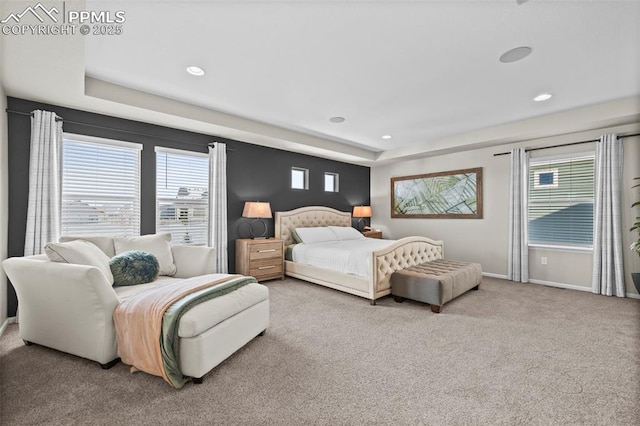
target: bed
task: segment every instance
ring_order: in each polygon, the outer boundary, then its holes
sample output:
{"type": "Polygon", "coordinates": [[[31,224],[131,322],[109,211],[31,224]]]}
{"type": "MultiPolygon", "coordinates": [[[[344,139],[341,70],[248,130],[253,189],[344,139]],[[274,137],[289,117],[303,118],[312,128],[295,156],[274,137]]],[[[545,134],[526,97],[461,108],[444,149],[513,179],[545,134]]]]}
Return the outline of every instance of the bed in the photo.
{"type": "MultiPolygon", "coordinates": [[[[393,272],[404,269],[433,260],[444,258],[444,243],[440,241],[435,241],[425,237],[413,236],[397,240],[386,247],[371,252],[368,264],[369,273],[365,276],[331,270],[293,261],[289,259],[285,259],[285,275],[297,278],[368,299],[374,304],[376,300],[390,293],[390,279],[393,272]]],[[[352,227],[351,213],[321,206],[310,206],[275,213],[275,237],[283,240],[286,248],[295,244],[293,234],[296,228],[332,226],[345,227],[352,227]]]]}

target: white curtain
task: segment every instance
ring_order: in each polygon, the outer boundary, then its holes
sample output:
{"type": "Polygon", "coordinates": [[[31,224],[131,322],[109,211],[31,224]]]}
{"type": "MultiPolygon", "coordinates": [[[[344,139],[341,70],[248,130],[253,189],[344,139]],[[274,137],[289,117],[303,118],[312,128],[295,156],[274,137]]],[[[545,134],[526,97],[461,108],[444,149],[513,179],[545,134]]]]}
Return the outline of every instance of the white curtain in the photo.
{"type": "Polygon", "coordinates": [[[227,234],[227,189],[226,166],[226,145],[223,143],[213,143],[209,148],[209,246],[216,248],[216,271],[219,273],[228,273],[227,234]]]}
{"type": "Polygon", "coordinates": [[[41,254],[46,243],[58,240],[60,233],[61,186],[60,171],[60,149],[62,141],[62,121],[53,112],[37,110],[32,112],[29,176],[29,192],[24,254],[26,255],[41,254]]]}
{"type": "Polygon", "coordinates": [[[511,151],[510,185],[509,214],[509,234],[508,267],[507,276],[509,280],[521,282],[525,283],[529,281],[528,264],[528,248],[527,237],[528,229],[527,225],[528,185],[528,160],[529,156],[524,148],[516,148],[511,151]]]}
{"type": "Polygon", "coordinates": [[[595,166],[594,216],[593,270],[592,287],[593,293],[611,296],[625,297],[625,285],[623,261],[622,216],[621,206],[622,202],[623,148],[621,140],[614,134],[602,135],[596,147],[595,166]]]}

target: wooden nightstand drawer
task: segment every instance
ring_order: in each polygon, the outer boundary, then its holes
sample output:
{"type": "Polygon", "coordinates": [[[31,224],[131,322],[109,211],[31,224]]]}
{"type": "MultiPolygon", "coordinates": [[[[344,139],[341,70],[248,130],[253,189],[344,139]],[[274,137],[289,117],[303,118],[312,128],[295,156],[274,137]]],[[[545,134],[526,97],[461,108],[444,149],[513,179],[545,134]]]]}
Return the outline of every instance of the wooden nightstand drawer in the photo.
{"type": "Polygon", "coordinates": [[[270,238],[271,239],[240,239],[236,240],[236,273],[255,277],[258,281],[277,278],[284,278],[284,244],[282,240],[270,238]]]}
{"type": "Polygon", "coordinates": [[[282,249],[283,243],[279,241],[277,242],[272,242],[264,244],[249,244],[248,248],[249,254],[251,260],[255,260],[267,258],[281,258],[283,254],[282,249]]]}
{"type": "Polygon", "coordinates": [[[263,260],[252,262],[251,263],[249,274],[259,280],[263,278],[274,276],[277,277],[281,276],[283,273],[282,267],[283,267],[282,263],[277,258],[275,263],[273,259],[266,259],[268,260],[263,260]]]}

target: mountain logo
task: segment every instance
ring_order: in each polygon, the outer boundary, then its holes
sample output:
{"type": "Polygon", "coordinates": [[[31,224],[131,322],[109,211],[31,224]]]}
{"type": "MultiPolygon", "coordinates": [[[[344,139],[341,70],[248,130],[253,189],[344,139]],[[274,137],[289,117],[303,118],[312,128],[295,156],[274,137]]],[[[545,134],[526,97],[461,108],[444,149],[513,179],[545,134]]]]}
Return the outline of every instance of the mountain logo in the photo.
{"type": "Polygon", "coordinates": [[[52,13],[58,14],[59,10],[55,6],[48,10],[48,9],[39,2],[34,6],[28,6],[25,10],[20,13],[10,13],[4,20],[0,21],[3,25],[13,19],[15,23],[19,23],[25,15],[30,14],[34,16],[42,23],[46,22],[45,21],[44,17],[50,18],[54,23],[58,23],[58,19],[52,13]]]}

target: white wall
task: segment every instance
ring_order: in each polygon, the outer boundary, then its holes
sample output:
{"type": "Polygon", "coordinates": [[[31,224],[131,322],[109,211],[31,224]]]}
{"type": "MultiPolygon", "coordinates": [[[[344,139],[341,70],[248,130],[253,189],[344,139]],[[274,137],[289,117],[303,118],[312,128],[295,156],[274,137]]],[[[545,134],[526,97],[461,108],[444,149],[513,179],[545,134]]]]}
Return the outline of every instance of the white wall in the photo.
{"type": "MultiPolygon", "coordinates": [[[[7,258],[8,213],[8,146],[7,115],[5,111],[7,107],[7,101],[3,84],[3,65],[0,65],[0,261],[7,258]]],[[[7,280],[4,271],[0,266],[0,335],[6,324],[7,316],[7,280]]],[[[4,63],[3,59],[3,46],[4,38],[0,37],[0,62],[4,63]]]]}
{"type": "MultiPolygon", "coordinates": [[[[510,155],[494,156],[497,152],[507,152],[515,146],[529,147],[548,146],[579,141],[597,139],[602,133],[638,133],[638,125],[631,125],[523,142],[515,144],[400,162],[371,167],[371,183],[372,227],[382,229],[384,238],[394,239],[412,235],[422,235],[445,242],[445,254],[448,258],[482,263],[484,272],[501,276],[507,276],[509,180],[510,155]],[[390,179],[394,177],[470,168],[483,167],[483,219],[391,219],[390,179]]],[[[590,289],[592,272],[592,254],[557,250],[529,249],[530,279],[572,288],[590,289]],[[539,259],[547,256],[547,265],[542,265],[539,259]]],[[[634,191],[630,189],[633,176],[640,176],[640,137],[623,139],[625,154],[625,194],[624,206],[630,206],[634,191]]],[[[630,272],[640,271],[640,260],[629,251],[625,249],[625,272],[628,293],[637,293],[630,278],[630,272]]],[[[547,156],[593,149],[593,144],[582,144],[568,147],[553,148],[532,152],[532,156],[547,156]]],[[[636,214],[629,208],[624,208],[623,226],[626,249],[631,244],[633,235],[628,231],[636,214]]]]}

